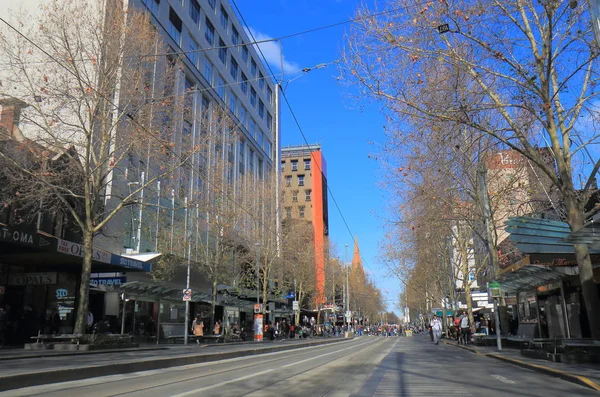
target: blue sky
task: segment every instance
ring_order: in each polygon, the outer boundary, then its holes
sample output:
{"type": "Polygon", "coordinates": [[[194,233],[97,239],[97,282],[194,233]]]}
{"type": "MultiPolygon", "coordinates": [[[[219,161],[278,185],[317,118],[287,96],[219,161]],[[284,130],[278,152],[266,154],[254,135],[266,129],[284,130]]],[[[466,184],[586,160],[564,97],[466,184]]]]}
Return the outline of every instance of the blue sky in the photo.
{"type": "MultiPolygon", "coordinates": [[[[340,51],[344,44],[343,35],[349,24],[282,40],[284,60],[285,80],[293,79],[301,69],[327,63],[326,67],[315,69],[290,82],[285,91],[308,142],[321,144],[327,163],[327,174],[329,186],[352,233],[358,237],[365,269],[383,292],[389,309],[398,312],[395,308],[400,287],[398,279],[388,278],[386,268],[378,259],[378,244],[382,237],[386,205],[386,193],[378,186],[384,175],[379,164],[368,156],[377,152],[385,139],[383,127],[385,121],[377,103],[359,102],[351,96],[353,89],[340,83],[338,66],[330,63],[340,58],[340,51]]],[[[351,0],[282,0],[278,1],[268,0],[249,1],[237,0],[236,2],[257,40],[269,37],[277,37],[351,19],[360,1],[351,0]]],[[[352,238],[330,194],[329,203],[330,237],[344,259],[344,245],[349,244],[348,257],[352,256],[352,238]]],[[[305,143],[286,105],[282,102],[282,146],[305,143]]],[[[262,48],[276,73],[280,73],[281,63],[279,48],[274,43],[262,48]]]]}

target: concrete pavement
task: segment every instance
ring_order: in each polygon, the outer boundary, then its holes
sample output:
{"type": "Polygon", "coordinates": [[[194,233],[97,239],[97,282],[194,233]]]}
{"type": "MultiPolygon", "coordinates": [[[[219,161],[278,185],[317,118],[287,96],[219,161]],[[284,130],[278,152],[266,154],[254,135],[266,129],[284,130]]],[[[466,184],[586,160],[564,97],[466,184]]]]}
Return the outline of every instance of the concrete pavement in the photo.
{"type": "Polygon", "coordinates": [[[503,361],[535,371],[543,373],[585,386],[600,392],[600,365],[596,364],[568,364],[553,362],[546,360],[532,358],[523,356],[518,349],[505,348],[498,352],[497,347],[488,346],[462,345],[458,344],[453,341],[444,340],[443,342],[469,351],[478,354],[503,361]]]}
{"type": "Polygon", "coordinates": [[[311,338],[302,340],[268,341],[261,343],[222,344],[200,345],[195,344],[183,345],[160,345],[159,349],[154,348],[113,350],[109,351],[73,352],[69,354],[61,354],[42,352],[38,354],[13,352],[2,356],[6,358],[0,361],[0,391],[29,386],[70,381],[94,377],[160,369],[214,361],[295,349],[341,341],[343,338],[311,338]]]}
{"type": "Polygon", "coordinates": [[[403,397],[440,396],[532,397],[597,396],[597,391],[553,377],[445,344],[433,345],[426,336],[419,335],[412,338],[361,337],[344,342],[217,361],[172,368],[100,377],[8,391],[1,395],[8,397],[42,395],[50,397],[81,396],[168,396],[179,397],[217,395],[221,397],[235,396],[336,397],[399,396],[403,397]]]}

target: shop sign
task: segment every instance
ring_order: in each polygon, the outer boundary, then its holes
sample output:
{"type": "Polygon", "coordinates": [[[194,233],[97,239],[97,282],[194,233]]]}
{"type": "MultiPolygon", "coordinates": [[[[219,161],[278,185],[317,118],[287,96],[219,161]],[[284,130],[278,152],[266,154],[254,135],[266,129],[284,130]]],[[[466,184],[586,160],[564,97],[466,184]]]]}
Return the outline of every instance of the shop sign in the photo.
{"type": "Polygon", "coordinates": [[[492,298],[500,298],[501,296],[501,292],[500,283],[496,282],[492,282],[488,283],[488,288],[489,296],[492,298]]]}
{"type": "MultiPolygon", "coordinates": [[[[66,254],[81,257],[83,257],[84,247],[80,244],[65,240],[59,239],[58,242],[57,251],[66,254]]],[[[92,259],[96,261],[111,264],[111,253],[106,251],[97,249],[92,249],[92,259]]]]}
{"type": "Polygon", "coordinates": [[[91,278],[90,281],[90,285],[99,286],[99,285],[112,286],[118,286],[123,284],[126,283],[126,277],[98,277],[96,278],[91,278]]]}
{"type": "Polygon", "coordinates": [[[0,230],[0,240],[5,241],[16,243],[18,244],[31,246],[34,245],[34,234],[6,227],[2,227],[0,230]]]}
{"type": "Polygon", "coordinates": [[[538,292],[545,292],[557,289],[560,289],[561,283],[560,281],[556,281],[542,286],[538,286],[537,289],[538,292]]]}
{"type": "Polygon", "coordinates": [[[151,272],[151,267],[149,263],[144,262],[114,254],[112,254],[109,263],[123,267],[128,268],[141,270],[147,272],[151,272]]]}
{"type": "Polygon", "coordinates": [[[18,273],[10,274],[8,278],[8,285],[15,285],[19,286],[24,285],[49,285],[57,283],[57,272],[49,272],[47,273],[18,273]]]}

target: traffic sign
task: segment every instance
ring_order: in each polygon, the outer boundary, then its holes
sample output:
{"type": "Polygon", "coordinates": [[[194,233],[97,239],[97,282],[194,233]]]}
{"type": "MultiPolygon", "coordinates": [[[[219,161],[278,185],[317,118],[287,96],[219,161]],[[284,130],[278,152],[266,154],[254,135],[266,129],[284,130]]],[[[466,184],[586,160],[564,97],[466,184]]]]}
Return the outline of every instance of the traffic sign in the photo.
{"type": "Polygon", "coordinates": [[[183,289],[183,301],[191,301],[192,297],[192,290],[190,289],[183,289]]]}
{"type": "Polygon", "coordinates": [[[492,298],[500,298],[501,296],[501,288],[500,283],[496,282],[489,282],[488,284],[488,288],[489,296],[492,298]]]}
{"type": "Polygon", "coordinates": [[[298,311],[299,309],[298,301],[293,301],[293,311],[298,311]]]}

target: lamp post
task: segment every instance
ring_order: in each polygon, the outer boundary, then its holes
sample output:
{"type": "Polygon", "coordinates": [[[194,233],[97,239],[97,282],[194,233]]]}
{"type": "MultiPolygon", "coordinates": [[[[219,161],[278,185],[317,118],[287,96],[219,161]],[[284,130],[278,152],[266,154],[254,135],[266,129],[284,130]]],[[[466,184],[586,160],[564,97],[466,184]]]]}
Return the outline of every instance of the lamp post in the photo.
{"type": "Polygon", "coordinates": [[[346,287],[345,308],[345,313],[344,315],[347,326],[349,326],[349,320],[350,320],[348,315],[349,309],[350,294],[349,285],[349,276],[348,255],[348,244],[345,244],[345,263],[346,283],[346,287]]]}
{"type": "Polygon", "coordinates": [[[255,243],[256,251],[256,301],[254,319],[254,338],[255,342],[263,342],[263,321],[262,310],[258,310],[260,307],[260,273],[259,252],[259,248],[262,244],[258,242],[255,243]]]}

